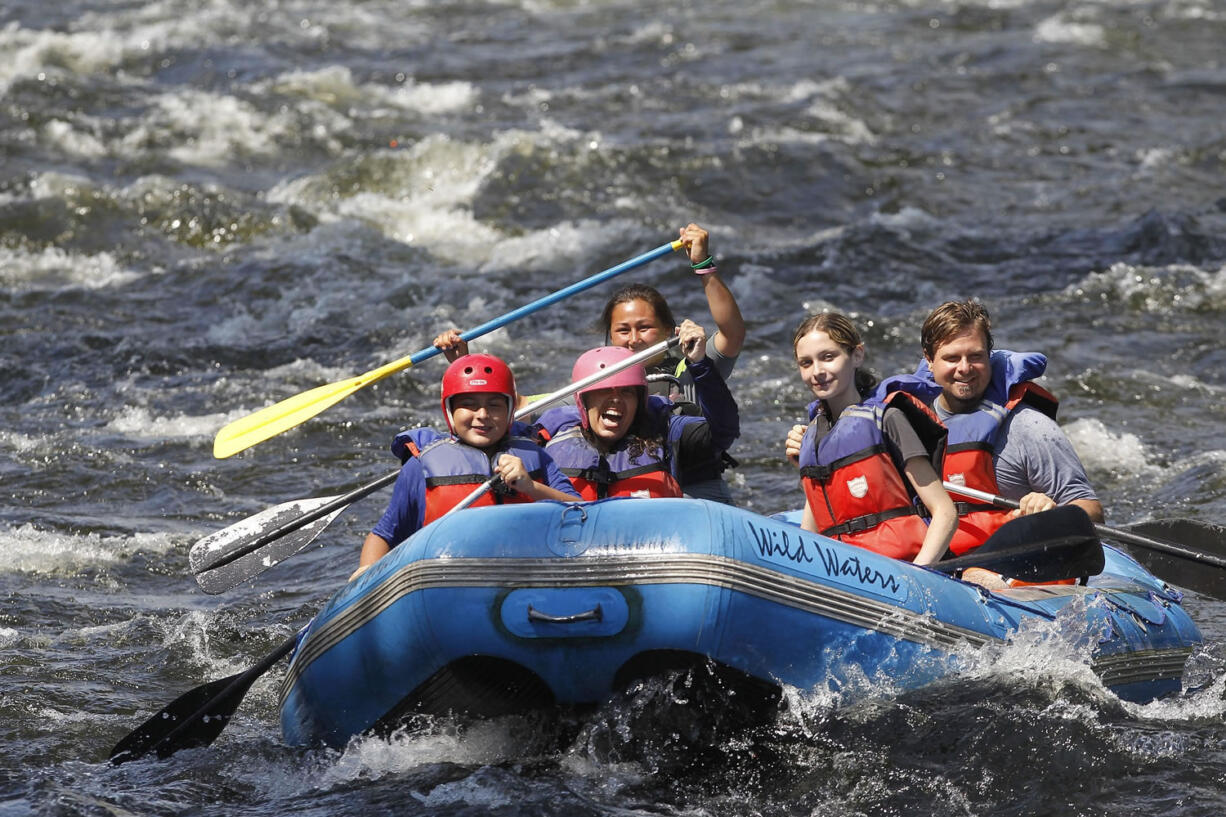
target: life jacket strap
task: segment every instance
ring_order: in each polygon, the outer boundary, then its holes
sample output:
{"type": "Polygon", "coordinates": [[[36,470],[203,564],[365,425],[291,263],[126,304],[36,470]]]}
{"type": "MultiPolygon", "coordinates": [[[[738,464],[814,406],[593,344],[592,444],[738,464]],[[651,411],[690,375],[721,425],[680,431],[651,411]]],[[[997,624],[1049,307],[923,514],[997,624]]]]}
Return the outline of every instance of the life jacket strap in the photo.
{"type": "Polygon", "coordinates": [[[833,537],[858,533],[875,527],[883,522],[899,517],[918,514],[917,510],[911,506],[897,508],[853,518],[847,521],[820,531],[822,535],[833,537]]]}
{"type": "Polygon", "coordinates": [[[955,501],[954,503],[957,514],[960,517],[978,512],[1002,510],[996,506],[991,504],[978,503],[965,501],[955,501]]]}
{"type": "Polygon", "coordinates": [[[800,476],[814,479],[823,484],[828,483],[832,475],[838,470],[848,465],[886,452],[887,449],[884,444],[876,444],[840,458],[826,465],[809,465],[800,469],[800,476]]]}

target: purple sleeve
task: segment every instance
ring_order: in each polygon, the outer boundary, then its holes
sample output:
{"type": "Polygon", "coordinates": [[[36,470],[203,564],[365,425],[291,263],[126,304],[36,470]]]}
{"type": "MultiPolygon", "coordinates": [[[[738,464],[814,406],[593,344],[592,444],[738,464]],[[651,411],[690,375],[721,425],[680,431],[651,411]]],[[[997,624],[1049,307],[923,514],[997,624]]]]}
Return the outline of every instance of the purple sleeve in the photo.
{"type": "Polygon", "coordinates": [[[402,467],[399,475],[393,486],[393,493],[384,515],[372,529],[372,533],[387,541],[390,547],[394,548],[423,526],[425,503],[425,482],[420,461],[413,457],[402,467]]]}
{"type": "Polygon", "coordinates": [[[720,451],[727,450],[739,435],[740,431],[738,406],[719,371],[708,357],[687,367],[694,380],[704,416],[710,428],[710,447],[720,451]]]}
{"type": "Polygon", "coordinates": [[[578,497],[579,495],[570,479],[564,474],[563,474],[549,455],[542,451],[542,461],[544,465],[546,476],[546,484],[555,489],[566,494],[578,497]]]}

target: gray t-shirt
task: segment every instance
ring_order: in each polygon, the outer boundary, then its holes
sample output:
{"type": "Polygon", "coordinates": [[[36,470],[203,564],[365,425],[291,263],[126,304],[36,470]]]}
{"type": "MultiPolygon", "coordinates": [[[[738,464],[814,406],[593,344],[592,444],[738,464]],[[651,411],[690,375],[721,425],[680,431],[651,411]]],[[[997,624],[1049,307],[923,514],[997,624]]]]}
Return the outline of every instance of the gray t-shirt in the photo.
{"type": "MultiPolygon", "coordinates": [[[[1037,409],[1023,405],[1010,414],[995,441],[994,465],[999,493],[1006,498],[1017,500],[1031,492],[1043,492],[1060,506],[1079,499],[1097,500],[1084,468],[1071,443],[1055,421],[1037,409]]],[[[941,406],[939,400],[932,405],[939,418],[944,421],[952,414],[941,406]]]]}

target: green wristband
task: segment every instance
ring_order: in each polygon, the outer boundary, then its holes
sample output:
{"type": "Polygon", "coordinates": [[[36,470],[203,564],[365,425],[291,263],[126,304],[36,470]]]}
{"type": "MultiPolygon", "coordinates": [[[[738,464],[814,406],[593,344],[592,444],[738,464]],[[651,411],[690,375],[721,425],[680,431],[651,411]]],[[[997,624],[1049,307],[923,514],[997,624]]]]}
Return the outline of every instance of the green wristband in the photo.
{"type": "Polygon", "coordinates": [[[706,269],[715,265],[715,260],[713,256],[709,256],[704,260],[695,264],[691,264],[691,270],[697,271],[706,269]]]}

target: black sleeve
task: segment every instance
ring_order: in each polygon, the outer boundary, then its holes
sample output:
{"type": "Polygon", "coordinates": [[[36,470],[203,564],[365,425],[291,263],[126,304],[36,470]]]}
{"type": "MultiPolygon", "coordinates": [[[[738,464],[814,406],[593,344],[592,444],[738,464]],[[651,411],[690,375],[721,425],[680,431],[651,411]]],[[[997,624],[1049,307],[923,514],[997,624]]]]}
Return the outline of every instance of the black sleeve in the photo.
{"type": "Polygon", "coordinates": [[[680,420],[687,421],[681,431],[678,441],[679,474],[685,474],[699,468],[711,467],[718,462],[719,454],[723,449],[714,447],[711,426],[705,419],[695,417],[686,417],[682,418],[674,418],[673,422],[680,420]]]}
{"type": "Polygon", "coordinates": [[[899,409],[891,407],[886,409],[883,418],[883,426],[887,438],[894,448],[893,454],[897,457],[900,464],[918,456],[929,461],[930,457],[929,452],[905,414],[899,409]]]}

